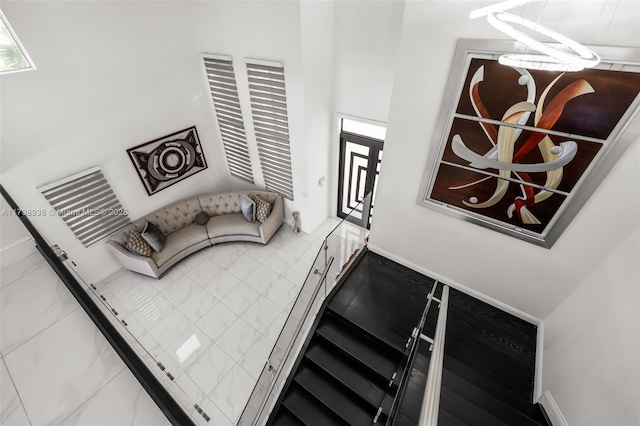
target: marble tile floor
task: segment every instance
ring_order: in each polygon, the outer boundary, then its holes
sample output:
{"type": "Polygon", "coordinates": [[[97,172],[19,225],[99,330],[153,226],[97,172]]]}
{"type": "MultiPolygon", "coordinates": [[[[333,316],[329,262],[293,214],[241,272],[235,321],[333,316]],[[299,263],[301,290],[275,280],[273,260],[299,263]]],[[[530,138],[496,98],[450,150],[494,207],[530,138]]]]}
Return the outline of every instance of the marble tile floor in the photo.
{"type": "Polygon", "coordinates": [[[151,425],[169,425],[168,421],[148,395],[38,252],[11,265],[4,265],[0,271],[0,425],[14,426],[25,425],[151,425]]]}
{"type": "MultiPolygon", "coordinates": [[[[159,280],[123,270],[95,285],[97,293],[105,297],[107,304],[118,312],[117,319],[126,321],[128,330],[150,355],[146,358],[152,368],[158,369],[154,362],[160,362],[175,380],[164,377],[163,381],[185,408],[198,404],[211,419],[208,423],[192,409],[190,413],[197,423],[217,426],[235,424],[243,410],[325,237],[338,223],[338,219],[329,219],[312,234],[293,234],[291,226],[284,224],[267,245],[237,242],[224,243],[199,251],[180,262],[159,280]]],[[[350,224],[340,226],[341,238],[348,239],[355,245],[361,245],[365,231],[350,224]]],[[[345,248],[342,263],[352,254],[345,248]]]]}

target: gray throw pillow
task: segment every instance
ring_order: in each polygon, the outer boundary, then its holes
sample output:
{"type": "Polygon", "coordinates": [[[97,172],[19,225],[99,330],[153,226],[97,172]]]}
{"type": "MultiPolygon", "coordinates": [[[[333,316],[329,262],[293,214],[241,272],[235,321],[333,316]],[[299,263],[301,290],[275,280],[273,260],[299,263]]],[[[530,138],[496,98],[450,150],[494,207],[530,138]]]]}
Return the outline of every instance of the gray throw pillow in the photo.
{"type": "Polygon", "coordinates": [[[255,202],[245,195],[241,193],[241,210],[244,217],[250,222],[255,222],[255,202]]]}
{"type": "Polygon", "coordinates": [[[199,212],[195,217],[194,222],[199,225],[204,225],[208,222],[209,218],[208,214],[205,212],[199,212]]]}
{"type": "Polygon", "coordinates": [[[142,239],[156,252],[160,252],[163,248],[166,240],[166,236],[162,232],[156,225],[152,223],[147,221],[147,222],[141,234],[142,239]]]}

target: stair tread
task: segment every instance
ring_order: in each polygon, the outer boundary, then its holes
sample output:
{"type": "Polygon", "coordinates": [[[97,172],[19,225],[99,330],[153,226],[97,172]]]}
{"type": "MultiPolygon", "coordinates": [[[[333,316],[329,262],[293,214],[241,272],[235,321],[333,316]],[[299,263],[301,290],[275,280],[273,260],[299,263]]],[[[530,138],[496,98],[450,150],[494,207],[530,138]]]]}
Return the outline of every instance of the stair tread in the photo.
{"type": "Polygon", "coordinates": [[[438,426],[468,426],[464,423],[457,417],[445,410],[440,407],[438,415],[438,426]]]}
{"type": "Polygon", "coordinates": [[[442,385],[440,396],[440,409],[445,410],[461,421],[461,422],[470,426],[508,426],[508,424],[503,422],[466,399],[442,385]]]}
{"type": "Polygon", "coordinates": [[[442,385],[469,401],[478,406],[495,417],[508,424],[523,426],[541,426],[538,422],[496,397],[490,394],[447,369],[444,367],[442,375],[442,385]]]}
{"type": "Polygon", "coordinates": [[[510,357],[471,338],[454,336],[452,326],[452,335],[449,334],[449,325],[448,323],[445,349],[445,353],[472,367],[486,377],[524,399],[531,399],[533,392],[533,381],[534,373],[533,369],[525,369],[514,364],[510,357]]]}
{"type": "Polygon", "coordinates": [[[393,424],[395,426],[416,426],[417,422],[412,420],[403,414],[402,413],[398,413],[394,419],[393,424]]]}
{"type": "Polygon", "coordinates": [[[364,342],[360,336],[355,336],[347,330],[339,327],[332,321],[324,321],[317,329],[316,333],[332,344],[339,348],[345,353],[349,355],[388,381],[393,375],[396,370],[399,360],[389,358],[386,354],[373,350],[364,342]]]}
{"type": "Polygon", "coordinates": [[[365,257],[358,263],[347,281],[329,303],[327,307],[402,352],[406,342],[422,314],[426,301],[426,296],[434,280],[369,251],[365,257]]]}
{"type": "Polygon", "coordinates": [[[336,322],[340,322],[344,324],[348,327],[368,336],[376,341],[376,344],[383,346],[385,349],[403,354],[405,350],[405,346],[410,334],[408,334],[402,339],[397,336],[392,339],[377,330],[365,321],[359,321],[348,317],[339,312],[330,305],[327,308],[327,312],[336,322]]]}
{"type": "Polygon", "coordinates": [[[328,377],[315,371],[307,365],[302,365],[293,380],[302,387],[345,421],[351,425],[371,425],[376,409],[365,410],[354,397],[346,393],[332,383],[328,377]]]}
{"type": "Polygon", "coordinates": [[[537,335],[537,327],[533,324],[512,315],[500,309],[485,303],[455,289],[450,289],[450,296],[449,307],[454,313],[459,311],[461,315],[453,315],[448,319],[464,323],[465,326],[473,328],[472,336],[480,337],[493,345],[509,352],[515,351],[514,360],[524,361],[529,365],[535,363],[535,350],[537,335]]]}
{"type": "Polygon", "coordinates": [[[499,399],[510,406],[529,417],[535,416],[535,407],[532,402],[515,393],[510,389],[503,386],[503,385],[492,380],[488,377],[462,362],[447,354],[445,345],[445,353],[443,365],[444,369],[448,370],[472,384],[483,390],[487,393],[499,399]]]}
{"type": "Polygon", "coordinates": [[[375,408],[379,407],[386,394],[386,389],[378,383],[377,377],[368,377],[358,368],[354,368],[353,362],[348,362],[339,354],[338,350],[332,348],[326,344],[315,343],[310,346],[305,355],[309,359],[340,382],[357,395],[369,403],[375,408]]]}
{"type": "Polygon", "coordinates": [[[272,425],[275,426],[305,426],[305,423],[303,422],[292,413],[286,409],[280,409],[272,425]]]}
{"type": "Polygon", "coordinates": [[[343,426],[344,423],[341,419],[337,418],[311,396],[300,389],[295,388],[291,388],[283,402],[283,406],[296,418],[303,424],[310,425],[330,425],[343,426]]]}
{"type": "Polygon", "coordinates": [[[447,320],[446,353],[459,359],[491,379],[524,398],[530,401],[533,396],[533,384],[537,331],[536,326],[453,289],[450,292],[449,310],[447,320]]]}

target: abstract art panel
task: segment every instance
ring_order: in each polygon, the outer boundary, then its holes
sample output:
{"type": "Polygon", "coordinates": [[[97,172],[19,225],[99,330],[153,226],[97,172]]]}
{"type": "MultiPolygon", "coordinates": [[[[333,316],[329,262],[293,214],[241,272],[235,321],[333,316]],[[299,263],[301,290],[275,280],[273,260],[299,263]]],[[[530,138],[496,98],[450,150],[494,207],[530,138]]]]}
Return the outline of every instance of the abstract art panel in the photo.
{"type": "Polygon", "coordinates": [[[206,162],[195,126],[126,150],[148,194],[152,195],[186,178],[207,168],[206,162]]]}
{"type": "Polygon", "coordinates": [[[445,115],[441,113],[442,128],[436,134],[440,137],[437,154],[432,156],[427,182],[423,184],[424,204],[436,204],[474,222],[549,248],[560,234],[552,229],[569,208],[583,184],[611,150],[640,103],[640,73],[625,71],[622,65],[613,70],[611,64],[603,64],[603,69],[591,69],[570,73],[530,70],[505,66],[498,63],[496,55],[458,50],[460,70],[450,75],[459,82],[449,82],[448,89],[456,87],[445,115]]]}

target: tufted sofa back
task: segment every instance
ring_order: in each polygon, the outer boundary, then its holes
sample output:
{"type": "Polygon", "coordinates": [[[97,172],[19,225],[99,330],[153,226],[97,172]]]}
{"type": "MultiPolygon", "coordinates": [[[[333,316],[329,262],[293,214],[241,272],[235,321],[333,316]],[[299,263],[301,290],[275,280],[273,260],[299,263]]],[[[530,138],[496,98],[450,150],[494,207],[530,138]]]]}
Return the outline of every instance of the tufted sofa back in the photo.
{"type": "Polygon", "coordinates": [[[251,196],[258,195],[267,201],[272,204],[276,201],[277,195],[273,193],[261,191],[231,191],[227,192],[206,194],[199,196],[200,203],[202,210],[210,216],[222,215],[241,212],[241,195],[243,194],[251,196]]]}
{"type": "Polygon", "coordinates": [[[244,191],[232,191],[206,194],[196,197],[181,200],[159,209],[133,222],[132,226],[110,238],[125,247],[129,238],[129,229],[134,229],[141,233],[147,221],[154,223],[166,235],[193,223],[197,214],[203,210],[210,216],[241,212],[241,194],[252,196],[258,195],[273,205],[279,195],[270,192],[250,190],[244,191]]]}
{"type": "MultiPolygon", "coordinates": [[[[184,199],[163,207],[145,216],[141,226],[144,226],[145,221],[151,222],[157,226],[166,235],[193,223],[196,215],[202,211],[198,197],[184,199]]],[[[134,226],[137,225],[139,221],[135,221],[134,226]]]]}

